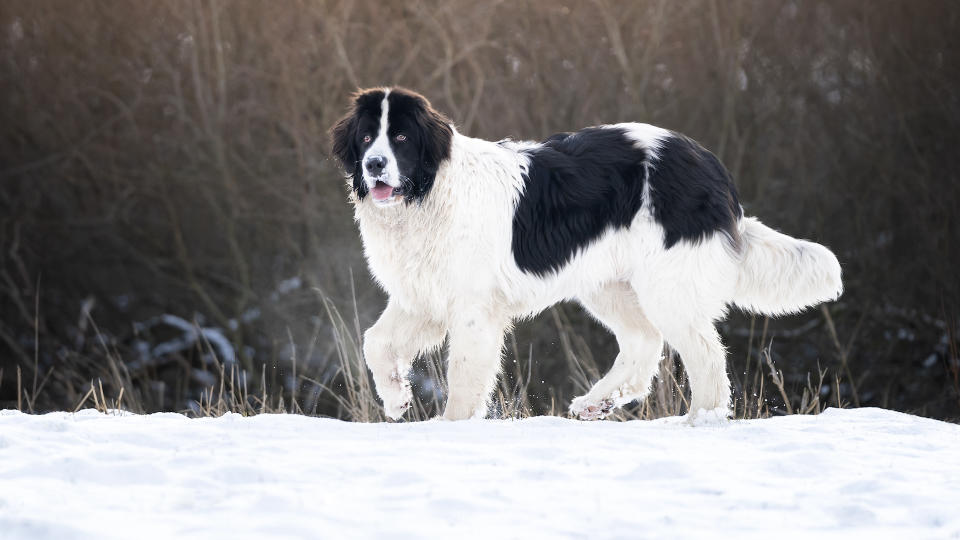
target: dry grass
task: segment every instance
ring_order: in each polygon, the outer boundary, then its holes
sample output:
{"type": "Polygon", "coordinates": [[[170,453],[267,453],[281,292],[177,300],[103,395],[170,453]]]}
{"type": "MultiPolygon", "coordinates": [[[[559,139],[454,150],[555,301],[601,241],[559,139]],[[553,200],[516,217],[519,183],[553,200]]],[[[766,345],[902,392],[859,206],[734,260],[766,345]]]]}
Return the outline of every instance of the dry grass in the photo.
{"type": "MultiPolygon", "coordinates": [[[[294,346],[289,359],[293,383],[287,387],[275,386],[268,390],[267,366],[261,364],[257,387],[251,387],[251,376],[236,364],[226,365],[208,341],[197,344],[211,356],[210,372],[214,382],[203,388],[181,413],[196,417],[219,416],[229,412],[246,416],[267,413],[285,413],[336,417],[347,421],[368,422],[388,421],[379,404],[371,378],[362,360],[360,341],[362,334],[355,307],[353,320],[345,319],[329,298],[322,297],[330,325],[334,330],[330,339],[336,352],[335,370],[324,375],[303,369],[294,346]]],[[[491,401],[490,417],[515,419],[538,415],[568,416],[567,407],[572,398],[586,391],[604,370],[571,325],[561,307],[550,311],[563,351],[565,368],[573,392],[567,396],[560,388],[547,388],[547,396],[531,391],[531,383],[540,378],[531,347],[522,356],[514,335],[509,335],[503,362],[504,369],[491,401]]],[[[733,403],[733,417],[742,419],[761,418],[784,414],[818,414],[827,404],[821,401],[827,372],[821,371],[799,388],[787,384],[771,358],[771,343],[763,344],[764,335],[750,337],[756,348],[758,358],[746,361],[747,370],[734,380],[737,389],[733,403]]],[[[686,414],[689,402],[689,389],[686,378],[675,355],[667,347],[649,395],[643,402],[631,404],[615,412],[609,419],[619,421],[657,418],[686,414]]],[[[114,360],[94,379],[72,409],[93,408],[104,413],[120,410],[142,413],[151,411],[150,405],[138,399],[139,392],[128,392],[126,388],[138,388],[123,365],[114,360]],[[104,391],[104,380],[112,391],[104,391]]],[[[438,351],[417,359],[411,374],[414,391],[414,403],[403,419],[407,421],[423,421],[442,413],[446,384],[442,356],[438,351]]],[[[46,378],[28,389],[18,370],[18,410],[34,413],[36,400],[43,391],[46,378]]],[[[313,342],[307,345],[312,348],[320,344],[313,342]]]]}

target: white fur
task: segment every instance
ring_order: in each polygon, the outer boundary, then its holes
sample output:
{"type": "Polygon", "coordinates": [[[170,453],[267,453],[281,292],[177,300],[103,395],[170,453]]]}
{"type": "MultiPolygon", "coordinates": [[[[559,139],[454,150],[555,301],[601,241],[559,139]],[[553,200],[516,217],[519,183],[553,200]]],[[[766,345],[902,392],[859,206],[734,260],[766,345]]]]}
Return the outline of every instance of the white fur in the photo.
{"type": "Polygon", "coordinates": [[[799,311],[808,306],[835,299],[841,295],[843,290],[840,265],[833,253],[823,246],[809,241],[795,239],[765,226],[755,218],[746,217],[740,221],[740,229],[745,248],[741,272],[738,277],[735,294],[734,303],[744,310],[772,315],[777,315],[799,311]]]}
{"type": "MultiPolygon", "coordinates": [[[[381,318],[365,334],[364,353],[389,417],[398,418],[411,400],[406,375],[416,355],[439,346],[449,334],[448,397],[444,418],[460,419],[484,415],[500,367],[503,336],[516,318],[529,317],[560,301],[575,298],[615,334],[621,350],[612,369],[587,394],[573,401],[571,412],[585,418],[600,418],[614,407],[645,396],[660,359],[664,340],[679,352],[692,384],[692,412],[728,407],[730,390],[725,368],[725,352],[713,323],[725,315],[729,303],[766,312],[783,312],[839,295],[839,267],[827,248],[778,234],[747,217],[740,224],[745,246],[742,255],[732,248],[725,234],[715,234],[698,243],[683,242],[664,250],[664,232],[649,210],[639,212],[628,229],[609,230],[557,272],[541,277],[523,272],[516,266],[511,249],[513,212],[524,188],[525,157],[517,151],[529,143],[498,144],[454,133],[450,158],[442,164],[431,192],[420,205],[376,206],[369,197],[353,200],[366,255],[374,277],[391,298],[381,318]]],[[[642,147],[655,151],[666,131],[643,124],[622,124],[642,147]]]]}

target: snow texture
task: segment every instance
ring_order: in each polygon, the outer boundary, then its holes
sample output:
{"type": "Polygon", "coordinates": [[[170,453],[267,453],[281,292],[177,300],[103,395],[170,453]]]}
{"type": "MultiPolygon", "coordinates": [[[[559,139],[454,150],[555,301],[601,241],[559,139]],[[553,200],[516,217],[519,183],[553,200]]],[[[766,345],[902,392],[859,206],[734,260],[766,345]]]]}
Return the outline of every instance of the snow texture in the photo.
{"type": "Polygon", "coordinates": [[[755,538],[960,538],[960,426],[879,409],[829,410],[818,416],[793,416],[692,426],[680,418],[627,422],[581,422],[548,416],[522,420],[362,424],[290,415],[189,419],[178,414],[104,415],[91,410],[33,416],[11,411],[0,412],[0,538],[581,538],[718,537],[755,538]]]}

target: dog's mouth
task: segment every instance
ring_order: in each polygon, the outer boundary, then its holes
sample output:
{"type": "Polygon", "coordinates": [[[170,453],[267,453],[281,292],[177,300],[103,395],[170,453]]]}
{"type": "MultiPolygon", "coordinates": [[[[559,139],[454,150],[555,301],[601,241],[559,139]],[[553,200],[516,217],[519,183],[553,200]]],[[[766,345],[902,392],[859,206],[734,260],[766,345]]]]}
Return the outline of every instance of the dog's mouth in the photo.
{"type": "Polygon", "coordinates": [[[395,188],[381,181],[377,181],[373,188],[370,191],[375,202],[385,202],[394,198],[395,194],[395,188]]]}

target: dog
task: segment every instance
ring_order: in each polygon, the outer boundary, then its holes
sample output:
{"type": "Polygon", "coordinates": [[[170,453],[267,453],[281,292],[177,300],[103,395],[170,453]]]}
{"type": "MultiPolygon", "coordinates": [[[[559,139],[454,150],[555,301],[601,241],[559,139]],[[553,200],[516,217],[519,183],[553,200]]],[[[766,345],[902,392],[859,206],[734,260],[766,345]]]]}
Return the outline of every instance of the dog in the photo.
{"type": "Polygon", "coordinates": [[[619,406],[645,398],[661,358],[664,341],[679,353],[691,386],[690,418],[708,411],[729,412],[730,389],[724,348],[714,324],[732,307],[765,315],[781,315],[838,298],[842,292],[841,267],[835,255],[822,245],[784,235],[743,214],[732,178],[717,158],[694,140],[672,131],[639,122],[603,125],[551,136],[541,142],[489,141],[465,136],[421,94],[398,87],[365,89],[354,94],[348,113],[331,128],[332,152],[344,169],[371,275],[390,297],[384,312],[363,338],[363,352],[387,416],[398,420],[412,402],[408,373],[417,355],[439,347],[448,336],[448,398],[442,418],[455,420],[484,416],[500,369],[504,336],[516,319],[531,317],[560,301],[575,300],[615,335],[620,350],[611,369],[586,394],[571,401],[570,414],[585,420],[601,419],[619,406]]]}

